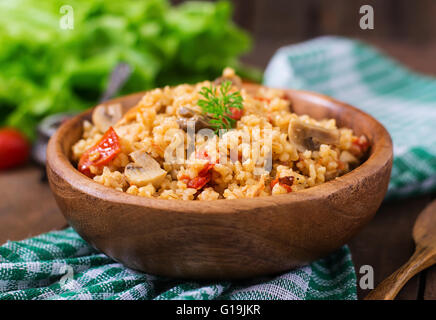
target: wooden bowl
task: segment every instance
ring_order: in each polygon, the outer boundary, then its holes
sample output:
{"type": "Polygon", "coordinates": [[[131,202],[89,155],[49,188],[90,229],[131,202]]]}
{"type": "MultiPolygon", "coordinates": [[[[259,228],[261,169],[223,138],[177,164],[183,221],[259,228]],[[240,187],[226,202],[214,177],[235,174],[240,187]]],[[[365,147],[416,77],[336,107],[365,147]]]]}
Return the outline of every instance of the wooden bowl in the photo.
{"type": "MultiPolygon", "coordinates": [[[[112,258],[131,268],[157,275],[180,278],[203,279],[226,279],[245,278],[281,272],[303,265],[322,257],[341,247],[373,217],[381,203],[387,190],[392,164],[392,144],[389,134],[381,124],[369,115],[353,107],[325,96],[308,92],[288,90],[294,113],[307,114],[317,119],[336,118],[338,126],[352,128],[357,135],[365,134],[371,143],[368,159],[354,170],[332,181],[307,189],[289,194],[246,199],[203,201],[164,200],[146,198],[123,193],[99,184],[81,174],[70,161],[71,146],[81,137],[83,120],[90,119],[91,111],[85,112],[63,124],[49,142],[47,154],[47,170],[49,182],[58,204],[69,223],[86,241],[112,258]]],[[[142,97],[143,92],[112,100],[128,108],[132,106],[142,97]]],[[[246,85],[250,91],[254,85],[246,85]]]]}

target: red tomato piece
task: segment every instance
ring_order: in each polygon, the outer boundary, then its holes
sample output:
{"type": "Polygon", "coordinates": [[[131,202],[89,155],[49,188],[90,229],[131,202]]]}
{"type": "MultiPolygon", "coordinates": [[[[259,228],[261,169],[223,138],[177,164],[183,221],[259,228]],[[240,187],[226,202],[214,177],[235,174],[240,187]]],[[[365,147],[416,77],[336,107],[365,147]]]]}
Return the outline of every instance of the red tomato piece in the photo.
{"type": "Polygon", "coordinates": [[[230,118],[236,120],[242,119],[241,118],[243,114],[243,109],[233,108],[235,107],[230,107],[229,110],[230,108],[231,115],[229,115],[230,118]]]}
{"type": "Polygon", "coordinates": [[[359,148],[362,153],[366,152],[369,147],[369,142],[366,137],[362,135],[361,137],[354,139],[352,143],[359,147],[359,148]]]}
{"type": "Polygon", "coordinates": [[[203,169],[199,171],[198,176],[192,179],[188,180],[189,178],[185,176],[181,177],[181,179],[180,180],[186,183],[188,188],[194,188],[198,190],[202,188],[211,180],[212,174],[211,170],[212,170],[215,164],[209,163],[205,165],[203,169]]]}
{"type": "Polygon", "coordinates": [[[190,180],[190,177],[186,175],[182,175],[179,180],[180,181],[185,182],[183,183],[188,184],[190,180]]]}
{"type": "Polygon", "coordinates": [[[200,170],[198,175],[204,177],[208,175],[213,168],[214,166],[215,165],[211,163],[207,163],[209,164],[206,164],[204,168],[201,171],[200,170]]]}
{"type": "Polygon", "coordinates": [[[275,185],[275,184],[279,183],[279,185],[286,189],[288,193],[291,192],[292,192],[292,190],[291,186],[292,186],[294,181],[294,177],[292,176],[284,176],[286,177],[278,178],[274,179],[271,183],[270,186],[272,190],[275,185]]]}
{"type": "Polygon", "coordinates": [[[281,186],[286,189],[288,193],[292,192],[292,190],[291,186],[284,184],[280,183],[280,187],[281,186]]]}
{"type": "Polygon", "coordinates": [[[8,169],[16,167],[25,163],[28,159],[30,151],[30,145],[28,141],[23,134],[16,130],[11,128],[4,128],[0,130],[0,170],[4,169],[8,169]]]}
{"type": "Polygon", "coordinates": [[[254,99],[268,103],[272,102],[271,101],[271,99],[263,97],[257,96],[255,97],[254,98],[254,99]]]}
{"type": "Polygon", "coordinates": [[[202,150],[204,151],[199,152],[201,151],[196,152],[196,158],[199,159],[206,160],[210,160],[210,158],[207,152],[208,151],[202,150]]]}
{"type": "Polygon", "coordinates": [[[274,186],[276,186],[274,185],[278,183],[278,178],[275,178],[275,179],[271,181],[270,186],[270,187],[272,190],[274,186]]]}
{"type": "Polygon", "coordinates": [[[88,177],[92,177],[92,173],[90,171],[90,166],[100,167],[106,165],[118,155],[121,151],[121,147],[118,136],[115,131],[111,126],[103,137],[92,147],[87,150],[81,157],[78,165],[79,171],[88,176],[88,177]]]}
{"type": "Polygon", "coordinates": [[[193,188],[198,190],[202,188],[210,181],[211,177],[212,176],[208,175],[203,177],[202,176],[198,176],[192,179],[187,183],[187,187],[189,188],[193,188]]]}

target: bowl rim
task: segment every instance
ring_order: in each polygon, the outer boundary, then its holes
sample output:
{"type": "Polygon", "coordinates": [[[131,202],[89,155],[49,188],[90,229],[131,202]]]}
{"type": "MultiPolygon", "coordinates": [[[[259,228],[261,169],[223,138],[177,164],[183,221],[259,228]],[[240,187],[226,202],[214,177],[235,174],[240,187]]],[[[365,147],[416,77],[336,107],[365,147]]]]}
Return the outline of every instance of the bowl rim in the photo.
{"type": "MultiPolygon", "coordinates": [[[[357,180],[376,174],[380,169],[392,161],[393,153],[391,136],[381,123],[370,115],[355,107],[325,95],[304,90],[286,89],[279,89],[317,101],[327,108],[344,108],[359,114],[374,124],[377,131],[377,137],[371,145],[371,153],[365,162],[349,172],[328,182],[292,193],[260,197],[237,199],[221,199],[205,201],[170,199],[159,199],[143,197],[122,192],[100,184],[82,174],[74,167],[67,154],[63,153],[62,139],[77,122],[83,122],[84,118],[90,114],[93,108],[88,109],[63,123],[51,138],[47,147],[47,166],[58,176],[76,190],[102,200],[166,211],[170,210],[179,213],[216,214],[231,214],[237,212],[254,210],[252,208],[265,208],[302,202],[336,194],[351,184],[355,184],[357,180]]],[[[146,91],[123,96],[106,101],[105,103],[116,103],[129,98],[140,98],[146,91]]]]}

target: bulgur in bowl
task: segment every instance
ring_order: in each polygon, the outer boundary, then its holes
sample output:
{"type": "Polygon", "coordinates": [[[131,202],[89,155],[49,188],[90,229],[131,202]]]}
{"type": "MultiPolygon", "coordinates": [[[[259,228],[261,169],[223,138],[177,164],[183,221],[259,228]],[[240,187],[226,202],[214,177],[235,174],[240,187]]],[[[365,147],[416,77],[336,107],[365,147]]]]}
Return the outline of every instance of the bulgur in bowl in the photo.
{"type": "Polygon", "coordinates": [[[215,83],[206,81],[192,85],[185,84],[174,87],[159,88],[147,92],[137,104],[124,115],[120,104],[103,104],[93,111],[92,121],[85,121],[82,138],[72,146],[72,157],[78,164],[78,169],[101,184],[125,193],[146,197],[163,199],[206,200],[250,198],[290,193],[324,183],[344,174],[360,164],[366,154],[369,144],[365,135],[356,136],[350,128],[338,128],[334,118],[315,120],[306,114],[300,115],[293,113],[291,101],[283,90],[260,87],[255,90],[246,90],[232,69],[227,68],[215,83]],[[221,98],[223,90],[240,98],[239,108],[229,107],[231,124],[219,123],[218,131],[215,125],[218,120],[216,114],[202,110],[199,101],[205,102],[203,92],[209,88],[218,92],[214,97],[221,98]],[[111,138],[113,143],[103,151],[98,147],[111,138]],[[227,80],[227,90],[223,87],[227,80]]]}
{"type": "Polygon", "coordinates": [[[205,279],[224,279],[245,278],[285,271],[317,259],[342,246],[372,218],[386,193],[392,162],[392,144],[388,133],[379,122],[356,108],[322,95],[298,90],[278,90],[252,84],[241,83],[231,70],[226,70],[223,76],[214,82],[163,88],[115,99],[82,114],[63,124],[49,142],[47,172],[51,188],[66,219],[83,238],[107,255],[131,268],[158,275],[182,278],[205,279]],[[237,101],[218,117],[216,113],[206,113],[199,100],[225,105],[225,101],[237,101]],[[186,148],[190,141],[196,142],[190,153],[186,148]],[[176,156],[180,144],[185,148],[176,156]],[[228,87],[227,91],[220,90],[223,84],[228,87]]]}

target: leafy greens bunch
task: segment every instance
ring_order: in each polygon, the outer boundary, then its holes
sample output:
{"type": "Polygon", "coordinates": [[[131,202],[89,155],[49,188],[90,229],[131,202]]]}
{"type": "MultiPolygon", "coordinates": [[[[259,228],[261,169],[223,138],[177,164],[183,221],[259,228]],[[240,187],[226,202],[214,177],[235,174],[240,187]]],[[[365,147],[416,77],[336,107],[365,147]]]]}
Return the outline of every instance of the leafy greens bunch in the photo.
{"type": "Polygon", "coordinates": [[[0,125],[15,126],[33,138],[36,124],[45,116],[53,113],[85,109],[95,104],[106,86],[110,72],[120,62],[127,62],[134,71],[120,94],[144,90],[158,86],[203,80],[217,77],[225,66],[233,66],[242,76],[259,81],[259,73],[243,67],[238,61],[238,57],[250,49],[250,37],[231,22],[232,7],[228,1],[208,2],[188,2],[172,7],[167,0],[146,0],[140,1],[68,0],[74,11],[74,30],[60,29],[59,22],[63,14],[59,11],[66,1],[58,0],[48,0],[42,1],[28,0],[0,1],[0,125]]]}

